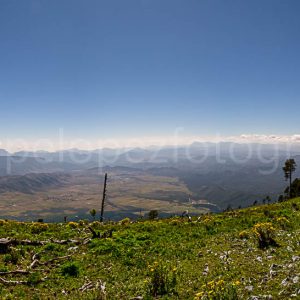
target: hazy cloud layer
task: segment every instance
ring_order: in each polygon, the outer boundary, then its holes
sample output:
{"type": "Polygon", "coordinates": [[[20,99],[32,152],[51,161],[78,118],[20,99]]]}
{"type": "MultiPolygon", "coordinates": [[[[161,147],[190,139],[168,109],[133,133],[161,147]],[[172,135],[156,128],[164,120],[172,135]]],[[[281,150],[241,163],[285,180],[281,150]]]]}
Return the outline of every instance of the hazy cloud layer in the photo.
{"type": "Polygon", "coordinates": [[[90,150],[104,148],[121,148],[144,147],[156,146],[160,147],[167,146],[173,146],[188,145],[197,142],[210,142],[214,143],[223,142],[250,143],[283,144],[281,143],[292,144],[296,144],[300,143],[300,134],[290,135],[271,135],[249,134],[244,134],[237,136],[223,136],[219,135],[213,136],[185,136],[178,131],[176,131],[172,136],[160,136],[128,138],[102,139],[90,140],[82,138],[78,139],[69,139],[62,134],[56,139],[20,140],[22,139],[10,140],[0,140],[0,148],[5,149],[12,152],[25,150],[29,150],[33,151],[42,150],[52,151],[77,148],[77,149],[90,150]]]}

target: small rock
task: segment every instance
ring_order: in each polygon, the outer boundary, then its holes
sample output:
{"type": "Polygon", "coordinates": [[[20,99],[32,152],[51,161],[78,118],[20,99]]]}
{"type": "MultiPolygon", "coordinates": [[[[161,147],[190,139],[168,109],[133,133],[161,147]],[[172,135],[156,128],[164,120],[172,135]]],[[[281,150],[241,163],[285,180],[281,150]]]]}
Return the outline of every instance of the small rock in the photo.
{"type": "Polygon", "coordinates": [[[253,290],[253,286],[245,286],[245,290],[246,290],[250,292],[254,291],[253,290]]]}
{"type": "Polygon", "coordinates": [[[299,281],[299,276],[295,276],[292,280],[294,284],[298,283],[299,281]]]}
{"type": "Polygon", "coordinates": [[[282,280],[281,285],[285,286],[289,285],[288,284],[289,279],[288,278],[284,278],[286,279],[282,280]]]}
{"type": "Polygon", "coordinates": [[[262,257],[258,256],[256,259],[257,261],[262,262],[262,257]]]}
{"type": "Polygon", "coordinates": [[[78,246],[73,246],[75,247],[71,247],[66,250],[70,252],[72,251],[76,251],[78,248],[78,246]]]}
{"type": "Polygon", "coordinates": [[[299,260],[300,258],[299,256],[292,256],[292,261],[295,262],[299,260]]]}
{"type": "Polygon", "coordinates": [[[205,264],[205,266],[204,270],[202,274],[205,276],[207,276],[209,271],[209,269],[208,264],[205,264]]]}

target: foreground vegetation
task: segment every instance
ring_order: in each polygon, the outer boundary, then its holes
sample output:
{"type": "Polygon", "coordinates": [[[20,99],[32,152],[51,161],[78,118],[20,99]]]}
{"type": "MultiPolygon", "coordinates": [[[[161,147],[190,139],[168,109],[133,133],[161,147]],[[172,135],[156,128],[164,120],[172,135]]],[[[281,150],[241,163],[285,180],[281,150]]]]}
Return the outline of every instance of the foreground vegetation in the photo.
{"type": "Polygon", "coordinates": [[[0,220],[0,238],[10,238],[4,241],[13,241],[8,248],[1,246],[0,263],[0,299],[184,299],[287,299],[300,297],[300,252],[299,248],[300,236],[300,199],[293,199],[285,202],[232,211],[213,215],[203,215],[198,218],[175,218],[160,220],[142,220],[135,222],[125,219],[121,222],[102,225],[97,221],[90,224],[84,221],[77,223],[59,224],[25,223],[0,220]],[[97,235],[92,238],[92,232],[97,235]]]}

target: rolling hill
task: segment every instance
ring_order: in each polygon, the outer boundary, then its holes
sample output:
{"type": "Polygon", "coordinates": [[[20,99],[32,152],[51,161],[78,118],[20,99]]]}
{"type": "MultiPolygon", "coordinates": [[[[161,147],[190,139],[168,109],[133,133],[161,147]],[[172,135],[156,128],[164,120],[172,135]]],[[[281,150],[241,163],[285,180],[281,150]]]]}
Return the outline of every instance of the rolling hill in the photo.
{"type": "Polygon", "coordinates": [[[231,211],[226,213],[200,215],[189,220],[188,217],[151,220],[143,219],[133,222],[128,219],[117,222],[100,223],[83,221],[61,224],[29,223],[0,220],[0,295],[1,299],[155,299],[217,300],[270,299],[298,299],[300,294],[300,261],[299,250],[300,228],[300,199],[293,199],[285,202],[231,211]]]}
{"type": "Polygon", "coordinates": [[[27,194],[28,193],[33,193],[51,188],[56,188],[61,187],[67,184],[71,176],[67,174],[55,173],[51,173],[47,174],[43,173],[33,173],[20,176],[12,176],[0,177],[0,193],[18,192],[27,194]]]}

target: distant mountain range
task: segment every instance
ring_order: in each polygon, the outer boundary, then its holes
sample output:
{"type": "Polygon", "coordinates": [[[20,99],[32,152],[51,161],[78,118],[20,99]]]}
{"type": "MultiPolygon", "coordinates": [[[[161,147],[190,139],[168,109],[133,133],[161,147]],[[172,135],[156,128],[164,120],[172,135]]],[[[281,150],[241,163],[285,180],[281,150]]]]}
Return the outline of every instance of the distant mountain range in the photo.
{"type": "Polygon", "coordinates": [[[77,163],[84,163],[95,162],[99,163],[104,162],[116,163],[132,161],[137,163],[141,161],[156,162],[168,161],[191,157],[196,158],[202,156],[214,156],[218,155],[227,157],[232,155],[238,158],[250,155],[270,155],[274,156],[289,155],[300,155],[300,143],[288,144],[283,143],[279,144],[240,143],[226,142],[215,143],[209,142],[197,142],[186,146],[167,146],[161,147],[155,146],[144,148],[121,148],[117,149],[107,148],[93,150],[89,151],[87,150],[71,149],[53,152],[43,151],[21,151],[10,153],[4,149],[0,149],[0,156],[10,156],[42,158],[48,161],[55,161],[77,163]]]}
{"type": "Polygon", "coordinates": [[[7,156],[11,155],[9,152],[3,149],[0,149],[0,156],[7,156]]]}
{"type": "Polygon", "coordinates": [[[32,157],[10,156],[0,156],[0,176],[23,175],[30,173],[37,173],[60,172],[68,172],[77,169],[79,165],[66,162],[53,161],[49,162],[43,158],[32,157]]]}

